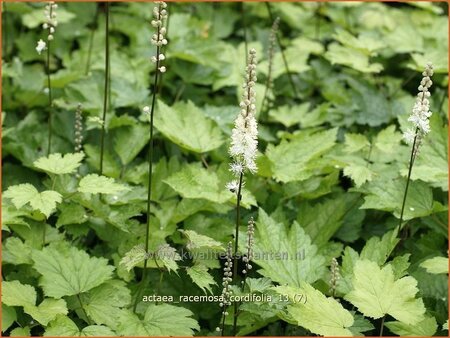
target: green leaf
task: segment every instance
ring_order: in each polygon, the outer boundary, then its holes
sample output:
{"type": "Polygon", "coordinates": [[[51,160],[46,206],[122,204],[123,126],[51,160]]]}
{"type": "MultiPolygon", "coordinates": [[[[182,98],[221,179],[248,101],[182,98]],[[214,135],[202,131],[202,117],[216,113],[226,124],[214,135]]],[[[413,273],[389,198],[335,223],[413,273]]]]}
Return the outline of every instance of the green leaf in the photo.
{"type": "Polygon", "coordinates": [[[436,333],[438,327],[435,317],[427,317],[415,325],[409,325],[398,321],[390,322],[385,323],[386,327],[392,332],[400,336],[431,337],[436,333]]]}
{"type": "Polygon", "coordinates": [[[100,285],[81,295],[80,297],[87,315],[93,320],[95,324],[104,324],[114,329],[117,325],[118,320],[120,316],[121,311],[120,309],[127,306],[131,303],[131,297],[130,290],[128,289],[123,281],[115,280],[110,280],[100,285]]]}
{"type": "Polygon", "coordinates": [[[303,120],[308,111],[310,105],[308,102],[295,106],[281,106],[276,109],[269,110],[269,117],[274,121],[279,122],[285,126],[288,127],[298,124],[303,120]]]}
{"type": "Polygon", "coordinates": [[[33,210],[38,210],[44,214],[47,218],[54,212],[57,203],[61,203],[63,197],[58,192],[50,190],[44,191],[40,193],[37,190],[33,185],[26,183],[13,186],[10,186],[6,192],[4,192],[4,197],[11,199],[15,207],[18,209],[29,203],[33,210]]]}
{"type": "Polygon", "coordinates": [[[67,315],[68,311],[66,303],[63,299],[53,299],[45,298],[39,306],[25,306],[24,311],[33,317],[36,321],[45,326],[51,321],[56,318],[57,315],[67,315]]]}
{"type": "Polygon", "coordinates": [[[131,126],[121,128],[115,133],[114,140],[114,150],[119,156],[123,165],[129,164],[141,151],[148,142],[150,138],[149,128],[144,125],[135,123],[131,126]]]}
{"type": "Polygon", "coordinates": [[[372,176],[375,173],[366,166],[354,164],[349,164],[349,165],[345,167],[343,172],[345,176],[350,177],[355,183],[355,187],[359,187],[366,182],[372,180],[372,176]]]}
{"type": "Polygon", "coordinates": [[[301,326],[316,334],[326,336],[352,336],[352,332],[348,329],[353,325],[354,321],[352,314],[341,305],[338,301],[331,297],[327,297],[321,292],[315,289],[307,283],[302,282],[299,288],[295,288],[288,286],[279,286],[274,288],[279,294],[288,296],[293,305],[287,305],[287,313],[301,326]],[[302,299],[298,300],[301,295],[302,299]]]}
{"type": "Polygon", "coordinates": [[[101,284],[107,280],[111,279],[114,268],[108,265],[105,258],[90,257],[87,253],[76,248],[72,247],[64,252],[53,247],[46,247],[39,251],[34,251],[32,257],[34,264],[34,268],[41,274],[40,283],[46,295],[51,297],[58,298],[65,296],[76,295],[87,291],[101,284]]]}
{"type": "Polygon", "coordinates": [[[115,194],[122,191],[130,190],[130,188],[119,183],[115,183],[114,179],[108,177],[102,176],[95,174],[89,174],[82,178],[79,183],[78,191],[84,193],[96,194],[100,193],[105,194],[115,194]]]}
{"type": "Polygon", "coordinates": [[[398,320],[406,324],[414,325],[421,321],[425,312],[425,308],[422,300],[414,298],[418,291],[416,280],[409,276],[394,280],[394,275],[392,266],[388,264],[382,268],[378,267],[377,263],[366,260],[358,260],[354,266],[353,285],[353,290],[348,293],[344,298],[355,306],[367,317],[378,319],[388,314],[398,320]]]}
{"type": "Polygon", "coordinates": [[[178,230],[181,232],[188,238],[188,242],[186,246],[188,250],[191,250],[203,248],[207,248],[211,250],[221,251],[225,251],[225,249],[221,243],[207,236],[199,234],[192,230],[178,230]]]}
{"type": "Polygon", "coordinates": [[[84,328],[80,331],[76,324],[68,317],[63,315],[59,315],[56,319],[49,323],[49,325],[46,329],[44,335],[45,337],[60,336],[73,337],[96,336],[101,336],[105,337],[110,336],[117,336],[110,328],[103,326],[95,325],[91,325],[84,328]]]}
{"type": "Polygon", "coordinates": [[[85,210],[83,206],[73,203],[67,204],[69,203],[64,203],[59,206],[61,212],[55,225],[58,227],[69,224],[81,224],[87,221],[88,217],[85,210]]]}
{"type": "Polygon", "coordinates": [[[169,244],[165,243],[167,244],[163,244],[158,247],[155,253],[153,253],[154,256],[158,265],[161,266],[161,265],[165,267],[169,272],[173,270],[173,271],[177,271],[178,270],[178,266],[176,262],[181,260],[181,256],[177,253],[176,249],[172,247],[169,244]]]}
{"type": "Polygon", "coordinates": [[[37,295],[35,289],[30,285],[22,284],[18,281],[2,281],[2,304],[10,306],[23,306],[21,307],[30,306],[34,306],[36,302],[37,295]]]}
{"type": "MultiPolygon", "coordinates": [[[[43,15],[44,7],[34,10],[28,13],[24,14],[22,18],[22,22],[26,27],[31,28],[35,28],[44,23],[45,21],[45,16],[43,15]]],[[[57,16],[58,24],[68,23],[77,16],[73,13],[68,11],[61,7],[57,9],[57,16]]]]}
{"type": "Polygon", "coordinates": [[[206,295],[208,293],[205,291],[209,291],[211,295],[213,292],[211,288],[211,285],[216,285],[216,282],[215,282],[213,277],[208,273],[208,269],[205,265],[199,264],[195,264],[194,266],[190,267],[188,267],[186,271],[187,273],[195,284],[199,286],[206,295]]]}
{"type": "Polygon", "coordinates": [[[345,46],[340,45],[336,43],[331,43],[328,48],[328,50],[325,54],[325,58],[326,58],[333,64],[339,64],[347,66],[352,68],[363,73],[379,73],[383,68],[382,64],[376,63],[371,63],[368,55],[356,49],[345,46]]]}
{"type": "Polygon", "coordinates": [[[3,333],[7,331],[12,324],[17,320],[17,315],[15,309],[4,304],[2,304],[2,314],[1,318],[2,322],[1,323],[2,331],[3,333]]]}
{"type": "Polygon", "coordinates": [[[4,264],[8,263],[16,265],[25,264],[32,264],[31,255],[32,248],[26,244],[20,239],[16,237],[10,237],[6,239],[3,245],[2,259],[4,264]]]}
{"type": "Polygon", "coordinates": [[[182,169],[163,181],[185,198],[200,199],[204,199],[221,204],[224,203],[230,199],[230,193],[226,190],[225,185],[221,186],[217,173],[211,170],[202,168],[201,163],[192,163],[182,167],[182,169]]]}
{"type": "Polygon", "coordinates": [[[444,257],[434,257],[423,261],[420,265],[420,266],[426,269],[428,273],[437,274],[448,274],[449,272],[449,263],[448,258],[444,257]]]}
{"type": "Polygon", "coordinates": [[[74,173],[81,164],[84,157],[84,153],[80,152],[81,153],[70,153],[63,156],[59,153],[55,153],[51,154],[47,157],[41,157],[32,164],[37,168],[47,173],[59,175],[64,174],[69,174],[74,173]]]}
{"type": "Polygon", "coordinates": [[[253,261],[263,269],[257,270],[261,275],[281,284],[286,284],[299,287],[302,281],[312,283],[318,280],[324,272],[325,266],[325,261],[324,257],[317,253],[317,247],[311,243],[309,236],[305,234],[304,230],[296,222],[289,228],[269,217],[263,209],[259,209],[259,217],[256,226],[254,252],[253,257],[253,261]]]}
{"type": "Polygon", "coordinates": [[[199,153],[204,153],[215,149],[222,145],[224,141],[221,130],[214,121],[210,119],[197,107],[190,101],[186,103],[180,102],[171,107],[168,106],[159,100],[158,107],[155,112],[154,121],[154,125],[163,135],[176,144],[185,149],[199,153]]]}
{"type": "Polygon", "coordinates": [[[346,214],[360,197],[358,195],[347,194],[327,199],[320,203],[313,204],[306,202],[300,203],[297,221],[302,227],[315,245],[321,247],[325,245],[342,225],[346,214]]]}
{"type": "Polygon", "coordinates": [[[117,331],[120,334],[124,336],[193,336],[194,332],[193,330],[200,330],[198,323],[193,319],[189,317],[193,315],[192,312],[182,307],[179,307],[167,304],[161,304],[159,305],[151,304],[147,307],[143,321],[130,311],[123,311],[119,323],[117,331]]]}
{"type": "Polygon", "coordinates": [[[380,238],[375,236],[371,238],[367,241],[360,254],[360,258],[369,260],[374,262],[381,266],[385,263],[392,252],[400,240],[397,237],[397,231],[389,231],[380,238]]]}
{"type": "Polygon", "coordinates": [[[291,142],[283,141],[277,146],[269,144],[266,151],[266,154],[271,163],[272,167],[273,177],[277,180],[284,183],[292,181],[305,180],[313,175],[314,161],[334,146],[337,132],[337,128],[327,130],[314,133],[308,130],[306,131],[301,131],[295,134],[291,142]]]}
{"type": "Polygon", "coordinates": [[[345,152],[350,153],[358,152],[366,147],[370,146],[370,143],[365,135],[359,134],[350,133],[346,133],[345,136],[345,143],[344,141],[345,148],[345,152]]]}
{"type": "Polygon", "coordinates": [[[143,244],[142,243],[135,246],[127,252],[123,258],[121,259],[120,264],[124,266],[128,272],[134,268],[134,267],[143,262],[148,256],[147,252],[146,252],[143,244]]]}
{"type": "MultiPolygon", "coordinates": [[[[406,184],[406,179],[398,179],[386,181],[381,178],[368,183],[360,190],[367,194],[364,198],[364,203],[360,209],[372,209],[388,211],[393,213],[395,217],[399,218],[406,184]]],[[[405,221],[414,218],[428,216],[433,212],[433,196],[431,188],[425,183],[420,181],[412,181],[409,186],[403,218],[405,221]]]]}
{"type": "Polygon", "coordinates": [[[21,328],[23,327],[14,328],[10,333],[11,338],[12,337],[17,337],[15,336],[22,337],[29,337],[31,336],[30,329],[28,326],[24,326],[26,327],[21,328]]]}

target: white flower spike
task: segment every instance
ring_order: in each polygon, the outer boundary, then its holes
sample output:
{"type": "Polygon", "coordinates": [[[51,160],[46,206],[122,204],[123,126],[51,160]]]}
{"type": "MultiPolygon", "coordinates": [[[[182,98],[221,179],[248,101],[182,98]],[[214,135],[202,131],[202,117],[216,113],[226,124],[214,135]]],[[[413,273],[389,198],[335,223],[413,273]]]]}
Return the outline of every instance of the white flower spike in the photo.
{"type": "Polygon", "coordinates": [[[418,88],[419,92],[411,114],[407,121],[412,122],[413,127],[404,132],[403,137],[406,143],[414,146],[414,151],[417,155],[419,147],[424,136],[430,132],[429,118],[431,117],[432,113],[430,110],[430,103],[429,99],[431,95],[429,89],[432,85],[431,77],[433,74],[433,67],[430,61],[426,66],[424,72],[422,73],[423,77],[418,88]]]}
{"type": "Polygon", "coordinates": [[[153,10],[153,19],[150,24],[156,29],[156,33],[152,35],[151,43],[157,47],[157,55],[151,57],[151,61],[157,64],[158,70],[162,73],[166,72],[166,67],[161,65],[161,61],[165,60],[165,55],[159,52],[161,47],[166,45],[169,43],[165,37],[167,30],[165,26],[167,22],[168,13],[166,7],[167,9],[167,4],[162,1],[155,2],[156,5],[153,10]]]}

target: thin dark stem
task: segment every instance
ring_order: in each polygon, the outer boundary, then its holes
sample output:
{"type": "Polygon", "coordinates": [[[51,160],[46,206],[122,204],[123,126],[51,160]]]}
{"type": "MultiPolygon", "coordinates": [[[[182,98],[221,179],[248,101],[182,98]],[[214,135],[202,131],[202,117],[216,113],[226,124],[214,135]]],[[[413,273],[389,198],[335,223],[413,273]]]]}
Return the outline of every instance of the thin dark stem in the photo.
{"type": "MultiPolygon", "coordinates": [[[[296,99],[299,99],[298,93],[292,77],[292,75],[289,69],[289,67],[284,51],[279,34],[277,32],[276,36],[277,42],[279,46],[281,54],[286,71],[289,81],[294,93],[296,99]]],[[[267,9],[269,13],[270,19],[273,23],[274,19],[270,2],[265,2],[267,9]]]]}
{"type": "Polygon", "coordinates": [[[228,307],[224,305],[222,309],[222,321],[221,336],[224,336],[225,326],[225,320],[226,318],[225,313],[227,308],[228,307]]]}
{"type": "Polygon", "coordinates": [[[52,130],[52,112],[53,108],[52,101],[51,77],[50,72],[50,62],[51,46],[51,42],[49,39],[47,42],[47,53],[46,62],[47,84],[48,92],[49,106],[48,127],[48,140],[47,154],[48,156],[51,152],[52,130]]]}
{"type": "Polygon", "coordinates": [[[88,324],[91,325],[91,323],[86,311],[84,307],[83,303],[81,299],[80,294],[77,294],[77,298],[79,302],[81,309],[86,318],[88,324]]]}
{"type": "Polygon", "coordinates": [[[91,59],[93,46],[94,37],[96,29],[96,24],[98,19],[99,13],[99,5],[97,4],[96,12],[94,17],[93,24],[93,25],[90,36],[88,49],[88,53],[86,65],[85,74],[88,75],[90,68],[91,59]]]}
{"type": "Polygon", "coordinates": [[[409,165],[407,180],[404,194],[403,199],[400,217],[398,227],[398,231],[400,231],[402,226],[404,211],[406,203],[406,199],[409,186],[410,179],[413,165],[414,163],[416,151],[416,149],[415,151],[418,134],[418,128],[416,128],[416,131],[412,146],[410,158],[409,165]]]}
{"type": "Polygon", "coordinates": [[[383,336],[383,332],[384,324],[385,316],[383,316],[381,322],[380,333],[379,335],[380,337],[383,336]]]}
{"type": "MultiPolygon", "coordinates": [[[[153,155],[154,142],[153,137],[154,112],[155,108],[156,98],[158,87],[158,80],[160,59],[159,58],[161,47],[157,45],[156,52],[156,61],[153,88],[152,101],[150,113],[150,124],[149,128],[150,140],[148,150],[148,183],[147,206],[147,220],[146,224],[145,245],[145,251],[148,252],[149,246],[150,225],[151,207],[152,181],[153,155]]],[[[146,278],[147,274],[148,257],[144,261],[143,272],[140,289],[145,285],[144,282],[146,278]]],[[[139,297],[137,297],[134,306],[133,311],[136,311],[137,304],[139,297]]],[[[157,36],[161,35],[160,34],[160,26],[158,26],[157,32],[157,36]]]]}
{"type": "Polygon", "coordinates": [[[244,36],[245,54],[247,58],[248,52],[247,29],[245,11],[244,6],[244,2],[241,2],[241,10],[242,24],[244,36]]]}
{"type": "Polygon", "coordinates": [[[108,98],[108,92],[109,82],[108,78],[110,73],[109,70],[110,63],[109,60],[109,2],[106,2],[105,16],[105,34],[106,38],[105,45],[105,67],[104,90],[104,98],[103,107],[102,126],[101,134],[100,159],[100,175],[104,174],[103,173],[103,162],[104,154],[105,132],[106,117],[108,98]]]}
{"type": "MultiPolygon", "coordinates": [[[[236,216],[235,237],[234,255],[233,270],[233,278],[235,282],[237,280],[238,264],[238,247],[239,237],[240,215],[240,208],[241,194],[243,179],[243,173],[242,171],[239,178],[239,182],[237,194],[236,216]]],[[[238,310],[238,303],[234,302],[234,308],[233,331],[233,335],[237,334],[236,333],[237,328],[238,310]]]]}

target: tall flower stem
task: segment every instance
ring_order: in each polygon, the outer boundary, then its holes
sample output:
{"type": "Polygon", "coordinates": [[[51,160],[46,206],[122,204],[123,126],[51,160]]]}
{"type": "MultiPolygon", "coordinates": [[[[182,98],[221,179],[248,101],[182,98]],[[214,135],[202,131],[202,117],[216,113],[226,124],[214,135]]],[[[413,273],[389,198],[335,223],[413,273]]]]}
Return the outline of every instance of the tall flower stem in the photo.
{"type": "Polygon", "coordinates": [[[418,134],[418,128],[416,128],[415,135],[413,142],[413,143],[410,156],[408,172],[406,185],[403,198],[402,205],[399,222],[398,227],[398,231],[400,231],[402,225],[407,196],[412,170],[416,155],[416,145],[418,134]]]}
{"type": "MultiPolygon", "coordinates": [[[[167,19],[167,11],[164,9],[167,5],[163,2],[158,2],[158,6],[154,10],[154,15],[155,19],[151,22],[157,29],[151,42],[156,45],[156,56],[152,58],[155,63],[155,69],[153,86],[152,91],[152,99],[151,108],[145,107],[144,111],[150,114],[149,134],[150,138],[148,149],[148,179],[147,202],[147,216],[145,238],[145,252],[149,252],[150,223],[151,215],[152,178],[153,164],[154,142],[153,134],[154,116],[155,107],[158,90],[159,73],[162,73],[166,70],[164,66],[160,67],[160,62],[165,59],[161,52],[161,46],[167,44],[167,39],[163,39],[166,32],[166,28],[162,27],[163,23],[163,19],[167,19]]],[[[134,304],[133,311],[135,312],[142,291],[144,287],[147,276],[148,257],[146,257],[144,261],[143,272],[141,281],[134,304]]]]}
{"type": "Polygon", "coordinates": [[[106,2],[105,15],[105,69],[104,84],[104,88],[102,124],[101,136],[100,155],[100,163],[99,167],[100,175],[104,174],[103,173],[103,162],[104,154],[105,132],[106,117],[108,98],[108,94],[109,80],[108,78],[110,73],[109,68],[110,64],[109,59],[109,54],[110,50],[109,45],[109,2],[106,2]]]}
{"type": "MultiPolygon", "coordinates": [[[[296,99],[298,99],[299,98],[297,90],[292,77],[286,57],[284,51],[279,34],[276,34],[277,43],[278,43],[281,53],[282,58],[286,71],[289,81],[294,93],[296,99]]],[[[269,15],[271,22],[273,22],[274,18],[270,2],[265,2],[269,15]]]]}
{"type": "Polygon", "coordinates": [[[49,40],[47,44],[46,64],[47,82],[48,93],[49,105],[48,128],[48,138],[47,154],[48,156],[51,152],[52,130],[52,109],[53,111],[52,97],[51,79],[50,70],[51,41],[49,40]]]}

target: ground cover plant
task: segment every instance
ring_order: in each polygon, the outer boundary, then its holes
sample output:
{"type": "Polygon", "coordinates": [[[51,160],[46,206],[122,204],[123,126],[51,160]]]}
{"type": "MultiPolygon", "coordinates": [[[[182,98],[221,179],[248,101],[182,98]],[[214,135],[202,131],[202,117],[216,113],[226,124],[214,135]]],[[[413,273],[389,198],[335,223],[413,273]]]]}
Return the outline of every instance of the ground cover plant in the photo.
{"type": "Polygon", "coordinates": [[[311,3],[147,3],[5,2],[2,7],[2,328],[3,336],[333,336],[368,335],[442,336],[448,334],[448,8],[446,3],[311,3]]]}

